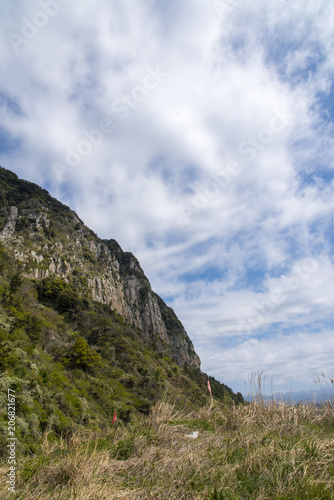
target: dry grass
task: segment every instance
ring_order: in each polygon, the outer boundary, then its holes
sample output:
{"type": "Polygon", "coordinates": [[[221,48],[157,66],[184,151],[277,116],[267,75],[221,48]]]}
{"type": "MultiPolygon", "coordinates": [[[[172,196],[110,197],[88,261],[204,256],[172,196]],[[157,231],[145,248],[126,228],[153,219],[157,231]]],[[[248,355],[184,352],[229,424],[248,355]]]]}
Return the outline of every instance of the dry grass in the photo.
{"type": "MultiPolygon", "coordinates": [[[[334,499],[334,413],[332,404],[319,408],[313,405],[288,406],[280,402],[266,404],[261,400],[248,405],[222,409],[215,405],[185,416],[166,402],[154,409],[147,421],[127,426],[119,425],[108,436],[102,437],[90,433],[73,436],[69,439],[51,442],[46,435],[40,454],[36,457],[23,459],[18,472],[17,495],[10,494],[13,499],[39,500],[57,499],[61,500],[162,499],[176,500],[269,499],[334,499]],[[197,430],[199,434],[197,440],[186,436],[197,430]]],[[[1,499],[9,498],[5,482],[5,474],[8,469],[1,470],[1,499]]]]}

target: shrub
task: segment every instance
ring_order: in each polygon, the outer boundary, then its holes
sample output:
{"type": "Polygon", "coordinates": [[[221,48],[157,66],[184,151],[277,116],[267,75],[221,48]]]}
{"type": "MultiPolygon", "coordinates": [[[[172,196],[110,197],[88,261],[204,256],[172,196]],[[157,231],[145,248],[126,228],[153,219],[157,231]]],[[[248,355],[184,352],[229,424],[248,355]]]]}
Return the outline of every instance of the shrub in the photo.
{"type": "Polygon", "coordinates": [[[38,291],[39,299],[44,301],[52,305],[61,313],[66,312],[72,309],[79,309],[83,307],[83,303],[78,293],[69,285],[62,279],[58,278],[45,278],[38,286],[38,291]]]}
{"type": "Polygon", "coordinates": [[[23,282],[21,277],[19,273],[16,273],[12,278],[10,282],[10,290],[12,293],[16,293],[20,288],[21,287],[23,282]]]}
{"type": "Polygon", "coordinates": [[[93,253],[88,250],[84,250],[83,253],[83,257],[87,260],[93,264],[96,264],[97,262],[95,257],[93,253]]]}
{"type": "Polygon", "coordinates": [[[126,373],[120,377],[120,382],[127,388],[132,388],[134,387],[136,382],[136,378],[133,375],[126,373]]]}
{"type": "Polygon", "coordinates": [[[73,367],[80,368],[84,370],[93,370],[99,367],[103,367],[100,356],[95,349],[89,346],[85,339],[79,337],[75,342],[70,349],[70,361],[73,367]]]}

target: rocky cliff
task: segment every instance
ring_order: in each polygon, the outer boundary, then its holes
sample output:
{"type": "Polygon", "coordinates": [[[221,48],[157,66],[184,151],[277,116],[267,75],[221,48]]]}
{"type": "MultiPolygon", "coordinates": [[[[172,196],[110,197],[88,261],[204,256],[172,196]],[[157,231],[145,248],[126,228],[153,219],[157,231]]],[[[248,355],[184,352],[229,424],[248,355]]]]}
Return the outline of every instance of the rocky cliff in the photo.
{"type": "Polygon", "coordinates": [[[200,367],[200,360],[184,328],[172,309],[168,307],[160,297],[154,293],[137,259],[130,252],[124,252],[115,240],[102,240],[80,220],[72,210],[55,199],[45,190],[34,184],[20,179],[13,173],[0,167],[0,241],[15,254],[16,259],[21,262],[23,275],[39,280],[54,276],[62,278],[76,287],[77,291],[82,295],[109,306],[121,316],[126,323],[142,331],[143,335],[152,337],[157,343],[157,348],[165,352],[180,366],[187,364],[196,367],[200,367]]]}

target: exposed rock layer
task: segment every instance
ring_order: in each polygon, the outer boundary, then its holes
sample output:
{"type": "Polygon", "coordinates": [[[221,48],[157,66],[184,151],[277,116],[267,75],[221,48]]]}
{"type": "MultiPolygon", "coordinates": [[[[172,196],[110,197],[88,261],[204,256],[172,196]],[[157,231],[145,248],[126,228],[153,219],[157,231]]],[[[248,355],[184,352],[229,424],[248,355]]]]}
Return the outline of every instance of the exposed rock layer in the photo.
{"type": "Polygon", "coordinates": [[[83,295],[89,294],[92,299],[108,305],[124,318],[126,322],[139,329],[146,335],[151,335],[172,359],[180,365],[188,364],[199,367],[200,361],[184,328],[172,309],[167,306],[153,291],[137,260],[131,253],[123,251],[115,240],[102,240],[89,230],[73,211],[50,196],[48,192],[34,184],[18,179],[15,174],[0,167],[0,241],[14,251],[16,258],[22,262],[22,272],[25,276],[36,279],[57,276],[75,285],[79,292],[83,295]]]}

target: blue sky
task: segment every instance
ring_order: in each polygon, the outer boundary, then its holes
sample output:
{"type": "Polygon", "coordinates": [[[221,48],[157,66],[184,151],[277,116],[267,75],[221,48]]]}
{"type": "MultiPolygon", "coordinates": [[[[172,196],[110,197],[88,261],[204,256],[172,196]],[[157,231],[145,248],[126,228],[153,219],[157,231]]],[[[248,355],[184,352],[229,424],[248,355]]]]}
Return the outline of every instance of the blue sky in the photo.
{"type": "Polygon", "coordinates": [[[274,390],[312,389],[317,375],[322,372],[333,378],[334,335],[333,322],[334,269],[333,256],[333,129],[334,14],[330,0],[276,0],[272,2],[244,0],[173,0],[165,2],[150,0],[101,0],[97,3],[73,0],[18,1],[1,5],[0,164],[28,180],[40,184],[73,209],[101,238],[113,238],[137,256],[153,287],[175,310],[193,341],[205,370],[237,391],[247,393],[250,374],[262,371],[273,380],[274,390]]]}

